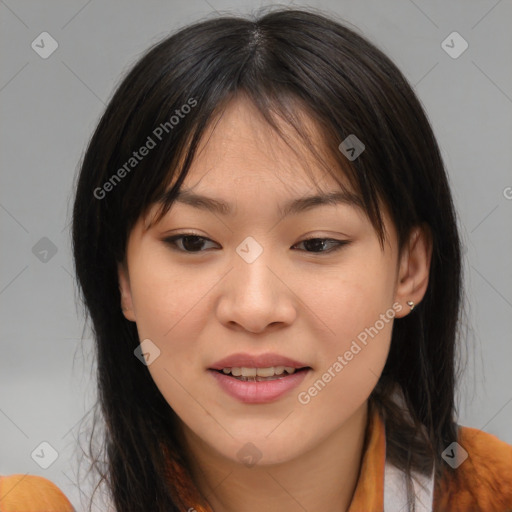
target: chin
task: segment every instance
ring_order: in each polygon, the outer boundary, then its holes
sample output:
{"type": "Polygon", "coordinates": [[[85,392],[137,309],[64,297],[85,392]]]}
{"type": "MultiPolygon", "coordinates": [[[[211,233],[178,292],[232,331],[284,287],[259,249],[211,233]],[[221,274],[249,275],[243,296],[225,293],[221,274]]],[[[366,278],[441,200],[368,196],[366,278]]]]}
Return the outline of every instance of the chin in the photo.
{"type": "Polygon", "coordinates": [[[272,439],[267,438],[262,434],[253,437],[246,436],[242,439],[238,437],[226,450],[220,451],[224,456],[239,464],[249,467],[258,466],[267,466],[285,463],[299,456],[304,449],[292,437],[288,436],[285,444],[281,438],[272,439]]]}

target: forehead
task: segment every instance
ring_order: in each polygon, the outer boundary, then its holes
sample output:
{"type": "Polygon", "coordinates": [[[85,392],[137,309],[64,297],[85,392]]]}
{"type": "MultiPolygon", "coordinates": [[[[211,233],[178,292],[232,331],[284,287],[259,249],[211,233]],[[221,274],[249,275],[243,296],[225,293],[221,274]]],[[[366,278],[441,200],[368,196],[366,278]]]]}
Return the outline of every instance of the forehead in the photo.
{"type": "MultiPolygon", "coordinates": [[[[341,207],[343,218],[352,219],[369,229],[374,229],[356,181],[354,187],[344,167],[343,158],[337,154],[338,146],[329,147],[326,142],[327,138],[319,127],[303,110],[293,111],[294,122],[299,119],[298,126],[303,139],[288,122],[279,117],[273,117],[279,132],[275,131],[251,101],[243,97],[232,99],[219,114],[214,115],[203,132],[189,169],[179,189],[177,198],[170,193],[180,173],[174,173],[167,185],[140,219],[145,231],[160,221],[169,209],[173,210],[200,205],[194,212],[204,211],[213,213],[220,218],[224,211],[231,210],[232,219],[262,222],[278,218],[282,220],[287,215],[313,209],[316,204],[334,204],[341,207]],[[202,198],[192,197],[190,193],[208,197],[206,203],[202,198]],[[215,204],[209,198],[228,205],[215,204]]],[[[379,209],[384,225],[384,239],[393,227],[388,225],[390,220],[386,207],[378,197],[379,209]]]]}
{"type": "MultiPolygon", "coordinates": [[[[177,193],[172,189],[180,174],[177,170],[140,219],[144,232],[164,218],[170,210],[211,213],[226,220],[255,221],[272,221],[315,209],[319,205],[334,205],[341,208],[343,218],[351,218],[362,225],[371,223],[361,195],[355,190],[343,168],[343,158],[337,154],[337,144],[334,152],[325,142],[327,138],[318,127],[304,111],[293,110],[293,123],[298,126],[299,134],[292,124],[278,116],[273,116],[278,132],[268,122],[251,101],[242,96],[232,99],[220,112],[213,116],[203,132],[189,169],[177,193]]],[[[182,165],[183,159],[175,168],[182,165]]]]}
{"type": "Polygon", "coordinates": [[[293,114],[298,120],[307,137],[307,142],[301,138],[292,126],[278,117],[274,117],[279,133],[272,128],[251,101],[243,96],[231,100],[217,117],[211,121],[203,135],[193,161],[181,188],[203,191],[214,189],[229,192],[241,192],[248,189],[256,193],[285,192],[288,195],[301,195],[314,191],[332,192],[341,188],[355,193],[347,177],[340,167],[339,162],[335,162],[317,127],[307,115],[299,110],[295,110],[293,114]],[[317,154],[313,154],[307,143],[311,143],[317,154]]]}

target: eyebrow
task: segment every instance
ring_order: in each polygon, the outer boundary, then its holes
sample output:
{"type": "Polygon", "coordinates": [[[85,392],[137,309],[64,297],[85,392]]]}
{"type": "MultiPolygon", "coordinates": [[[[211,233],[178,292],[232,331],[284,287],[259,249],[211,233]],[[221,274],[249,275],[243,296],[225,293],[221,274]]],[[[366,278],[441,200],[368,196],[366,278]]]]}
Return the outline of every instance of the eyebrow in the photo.
{"type": "MultiPolygon", "coordinates": [[[[322,205],[333,205],[345,204],[352,207],[358,208],[364,211],[364,206],[359,196],[348,191],[336,191],[293,199],[289,201],[281,208],[278,211],[281,217],[285,217],[303,212],[322,205]]],[[[188,205],[192,207],[226,216],[232,215],[234,210],[233,205],[223,200],[191,192],[190,190],[185,189],[179,191],[173,200],[168,192],[164,193],[159,202],[165,206],[172,202],[176,202],[188,205]]]]}

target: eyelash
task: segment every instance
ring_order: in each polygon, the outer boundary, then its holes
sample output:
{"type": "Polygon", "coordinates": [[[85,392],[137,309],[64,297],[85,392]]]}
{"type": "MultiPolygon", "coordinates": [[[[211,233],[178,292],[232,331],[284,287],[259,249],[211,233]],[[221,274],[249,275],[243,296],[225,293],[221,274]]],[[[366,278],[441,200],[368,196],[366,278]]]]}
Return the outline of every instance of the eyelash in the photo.
{"type": "MultiPolygon", "coordinates": [[[[188,233],[181,233],[164,239],[164,242],[168,244],[173,250],[187,254],[198,254],[205,251],[204,250],[194,251],[187,251],[178,247],[175,241],[185,238],[195,238],[201,240],[214,242],[206,237],[205,237],[192,233],[186,232],[188,233]]],[[[338,240],[329,238],[313,237],[297,243],[296,245],[315,240],[331,242],[338,244],[326,251],[304,251],[312,254],[330,254],[340,250],[344,246],[350,244],[350,241],[346,240],[338,240]]]]}

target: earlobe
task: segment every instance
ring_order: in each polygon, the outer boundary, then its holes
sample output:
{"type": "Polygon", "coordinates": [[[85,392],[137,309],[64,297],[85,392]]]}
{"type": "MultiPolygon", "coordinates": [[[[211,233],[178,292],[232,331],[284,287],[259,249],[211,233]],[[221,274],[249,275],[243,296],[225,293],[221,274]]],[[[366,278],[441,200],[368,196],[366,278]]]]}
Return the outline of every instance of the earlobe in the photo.
{"type": "Polygon", "coordinates": [[[427,224],[422,224],[421,226],[417,226],[411,230],[408,243],[404,247],[401,256],[396,288],[395,299],[397,301],[405,306],[396,317],[400,318],[410,313],[422,300],[426,292],[428,285],[433,244],[431,230],[427,224]]]}
{"type": "Polygon", "coordinates": [[[121,303],[120,307],[126,319],[135,322],[135,316],[133,307],[133,303],[131,293],[129,278],[125,262],[119,262],[118,265],[118,275],[119,287],[121,298],[121,303]]]}

